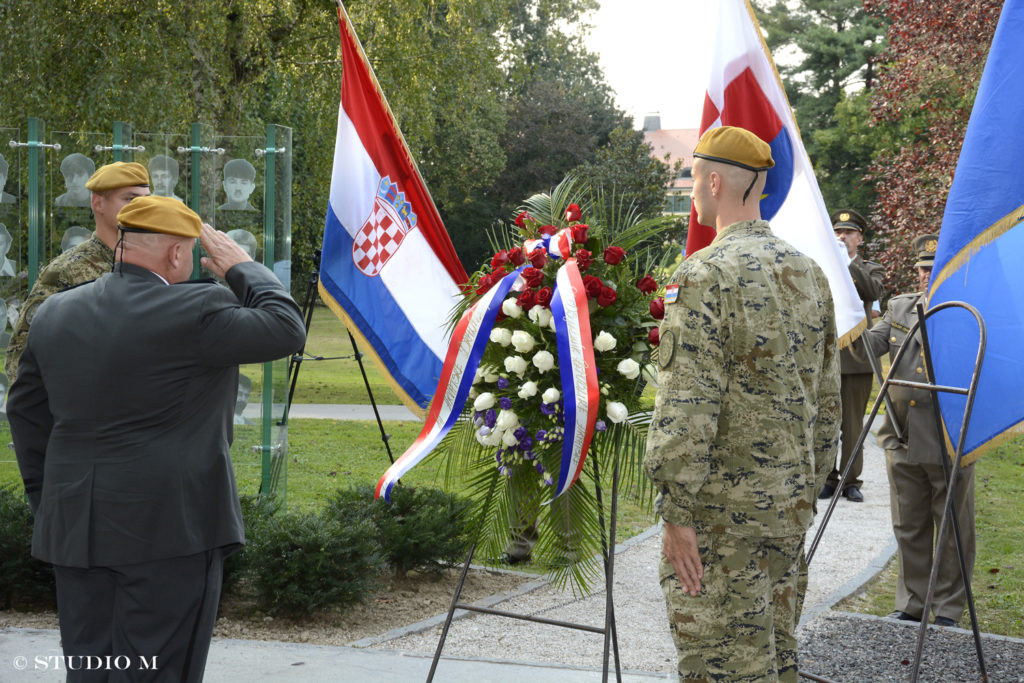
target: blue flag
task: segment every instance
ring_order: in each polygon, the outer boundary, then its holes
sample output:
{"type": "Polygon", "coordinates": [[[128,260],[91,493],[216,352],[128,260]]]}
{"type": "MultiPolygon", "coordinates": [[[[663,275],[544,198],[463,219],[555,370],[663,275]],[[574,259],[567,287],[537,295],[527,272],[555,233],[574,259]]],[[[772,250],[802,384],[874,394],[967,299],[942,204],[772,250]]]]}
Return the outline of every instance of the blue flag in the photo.
{"type": "MultiPolygon", "coordinates": [[[[950,301],[962,301],[978,309],[987,328],[987,345],[979,387],[965,441],[965,462],[974,462],[987,448],[1024,432],[1024,295],[1024,61],[1024,0],[1006,0],[986,63],[944,213],[928,295],[928,308],[950,301]]],[[[934,314],[927,322],[937,383],[945,385],[968,387],[978,346],[978,329],[973,316],[959,308],[934,314]]],[[[959,443],[966,396],[941,392],[939,402],[946,431],[953,448],[959,443]]]]}

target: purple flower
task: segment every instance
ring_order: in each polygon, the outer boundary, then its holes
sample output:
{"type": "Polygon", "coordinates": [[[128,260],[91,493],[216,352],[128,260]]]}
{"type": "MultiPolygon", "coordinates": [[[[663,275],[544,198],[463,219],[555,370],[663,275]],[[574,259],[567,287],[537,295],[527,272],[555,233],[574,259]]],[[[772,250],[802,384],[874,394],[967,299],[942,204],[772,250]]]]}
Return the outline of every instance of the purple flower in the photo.
{"type": "Polygon", "coordinates": [[[533,446],[533,441],[530,436],[526,435],[520,439],[519,449],[523,451],[527,451],[533,446]]]}
{"type": "Polygon", "coordinates": [[[606,423],[602,420],[597,420],[595,424],[595,430],[601,432],[606,431],[607,427],[606,423]]]}
{"type": "Polygon", "coordinates": [[[524,454],[524,459],[530,461],[530,460],[534,460],[536,456],[532,450],[527,450],[524,454]]]}
{"type": "Polygon", "coordinates": [[[542,429],[535,433],[535,438],[538,442],[542,442],[546,439],[547,435],[547,431],[542,429]]]}
{"type": "Polygon", "coordinates": [[[495,424],[497,415],[496,411],[492,408],[487,410],[484,416],[484,424],[490,428],[493,428],[495,424]]]}
{"type": "Polygon", "coordinates": [[[523,438],[528,436],[528,431],[525,427],[521,426],[514,430],[513,434],[517,440],[522,441],[523,438]]]}
{"type": "Polygon", "coordinates": [[[507,410],[511,409],[512,405],[512,400],[508,397],[500,397],[500,405],[502,409],[507,410]]]}
{"type": "Polygon", "coordinates": [[[541,463],[537,462],[535,465],[535,467],[539,473],[543,474],[544,473],[544,469],[541,463]]]}
{"type": "Polygon", "coordinates": [[[550,475],[546,476],[545,475],[544,481],[545,485],[550,486],[554,483],[550,475]]]}
{"type": "Polygon", "coordinates": [[[499,377],[497,384],[498,389],[507,389],[510,384],[509,380],[504,377],[499,377]]]}
{"type": "Polygon", "coordinates": [[[548,415],[553,415],[557,410],[557,406],[553,404],[542,403],[540,409],[543,414],[548,415]]]}

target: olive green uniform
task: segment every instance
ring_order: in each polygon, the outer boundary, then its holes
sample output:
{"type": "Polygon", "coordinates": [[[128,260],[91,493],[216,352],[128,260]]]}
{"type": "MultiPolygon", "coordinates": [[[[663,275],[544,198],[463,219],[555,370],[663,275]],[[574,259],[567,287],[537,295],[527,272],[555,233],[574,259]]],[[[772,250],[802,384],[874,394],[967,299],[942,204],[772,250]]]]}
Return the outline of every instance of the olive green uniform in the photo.
{"type": "MultiPolygon", "coordinates": [[[[854,447],[863,428],[866,408],[874,379],[871,365],[863,350],[863,342],[859,339],[840,351],[842,417],[841,428],[841,453],[838,469],[834,463],[826,483],[837,488],[841,474],[851,459],[853,463],[844,486],[861,486],[863,482],[860,477],[863,467],[863,447],[854,453],[854,447]]],[[[882,265],[864,260],[857,254],[849,265],[849,271],[864,308],[865,318],[870,328],[872,321],[872,304],[882,296],[882,265]]]]}
{"type": "Polygon", "coordinates": [[[670,563],[663,557],[660,577],[667,601],[670,625],[679,655],[680,679],[797,680],[795,635],[806,579],[803,545],[805,533],[813,518],[815,499],[835,458],[840,418],[840,374],[833,303],[826,276],[811,259],[773,235],[765,221],[744,221],[723,229],[712,243],[683,262],[671,278],[679,292],[675,303],[667,301],[658,354],[659,384],[643,467],[659,492],[657,508],[664,521],[696,530],[704,571],[702,590],[696,598],[683,593],[670,563]]]}
{"type": "MultiPolygon", "coordinates": [[[[935,538],[941,519],[946,498],[947,480],[941,460],[942,450],[932,404],[935,395],[929,390],[890,386],[889,395],[903,438],[897,437],[891,415],[887,414],[878,434],[880,445],[885,449],[891,500],[891,510],[899,567],[894,609],[915,617],[922,616],[932,564],[935,538]]],[[[893,359],[918,318],[915,307],[921,295],[915,293],[893,297],[882,319],[862,337],[877,356],[888,352],[893,359]]],[[[951,524],[949,534],[944,540],[933,601],[933,614],[958,621],[962,615],[966,597],[951,524]]],[[[974,469],[972,465],[961,469],[954,498],[968,571],[972,573],[975,553],[974,498],[974,469]]],[[[892,372],[892,378],[923,382],[928,381],[919,333],[915,334],[898,366],[892,372]]]]}
{"type": "Polygon", "coordinates": [[[114,252],[94,234],[91,238],[67,252],[58,255],[41,271],[29,295],[20,310],[18,319],[7,347],[5,362],[5,373],[12,383],[16,378],[20,358],[25,346],[33,316],[40,305],[53,294],[95,279],[112,270],[114,252]]]}

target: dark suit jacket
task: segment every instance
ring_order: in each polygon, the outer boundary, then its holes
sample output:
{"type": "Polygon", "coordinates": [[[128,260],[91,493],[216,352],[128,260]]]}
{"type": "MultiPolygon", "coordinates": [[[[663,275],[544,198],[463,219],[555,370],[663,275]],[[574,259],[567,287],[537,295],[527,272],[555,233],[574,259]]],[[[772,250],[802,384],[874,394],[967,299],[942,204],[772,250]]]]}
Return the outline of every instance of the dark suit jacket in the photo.
{"type": "Polygon", "coordinates": [[[269,270],[255,262],[233,266],[225,277],[230,289],[208,281],[167,285],[150,271],[128,264],[98,280],[51,297],[37,310],[7,407],[19,466],[35,517],[32,554],[52,564],[75,567],[112,566],[183,556],[244,542],[243,526],[229,451],[240,363],[269,361],[297,351],[304,342],[304,324],[298,307],[269,270]]]}

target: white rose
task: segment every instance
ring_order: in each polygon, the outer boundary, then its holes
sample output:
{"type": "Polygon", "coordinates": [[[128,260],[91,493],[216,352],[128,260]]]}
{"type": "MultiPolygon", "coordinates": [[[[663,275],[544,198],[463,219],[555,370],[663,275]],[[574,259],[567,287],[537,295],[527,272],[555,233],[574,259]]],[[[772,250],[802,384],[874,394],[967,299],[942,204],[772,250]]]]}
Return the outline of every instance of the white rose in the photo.
{"type": "Polygon", "coordinates": [[[510,298],[503,301],[502,306],[502,310],[505,315],[511,318],[519,318],[522,314],[522,309],[516,302],[516,298],[510,298]]]}
{"type": "Polygon", "coordinates": [[[510,447],[518,445],[518,440],[515,436],[512,430],[504,432],[502,436],[501,440],[504,445],[510,447]]]}
{"type": "Polygon", "coordinates": [[[658,387],[658,371],[654,364],[648,364],[643,367],[643,373],[647,381],[655,387],[658,387]]]}
{"type": "Polygon", "coordinates": [[[628,379],[634,379],[638,377],[640,372],[640,365],[630,357],[619,362],[617,366],[617,371],[628,379]]]}
{"type": "Polygon", "coordinates": [[[524,373],[528,366],[527,361],[520,356],[509,356],[504,359],[504,366],[509,373],[513,373],[521,377],[524,373]]]}
{"type": "Polygon", "coordinates": [[[615,337],[602,330],[597,335],[594,340],[594,349],[600,352],[608,351],[614,349],[617,343],[615,337]]]}
{"type": "Polygon", "coordinates": [[[498,431],[514,431],[519,425],[519,418],[512,410],[500,410],[497,416],[494,429],[498,431]]]}
{"type": "Polygon", "coordinates": [[[542,395],[542,402],[549,404],[556,403],[560,399],[561,395],[559,391],[553,387],[551,387],[544,391],[542,395]]]}
{"type": "Polygon", "coordinates": [[[533,356],[532,361],[535,367],[543,373],[553,368],[554,366],[554,357],[550,352],[543,350],[533,356]]]}
{"type": "Polygon", "coordinates": [[[485,392],[476,397],[473,404],[474,410],[480,411],[486,410],[494,406],[495,402],[495,397],[493,393],[489,392],[485,392]]]}
{"type": "Polygon", "coordinates": [[[517,352],[522,353],[528,353],[533,349],[536,343],[533,337],[528,332],[520,330],[517,330],[511,334],[511,343],[517,352]]]}
{"type": "Polygon", "coordinates": [[[557,332],[556,324],[555,319],[553,314],[547,319],[547,325],[553,332],[557,332]]]}
{"type": "Polygon", "coordinates": [[[621,423],[628,417],[628,410],[625,405],[619,402],[608,402],[606,406],[606,414],[609,420],[614,423],[621,423]]]}
{"type": "Polygon", "coordinates": [[[501,442],[502,434],[499,430],[493,430],[488,435],[481,437],[478,431],[477,438],[478,442],[485,446],[492,447],[498,446],[501,442]]]}
{"type": "Polygon", "coordinates": [[[471,386],[470,390],[469,391],[469,398],[473,398],[474,399],[478,396],[478,392],[476,388],[471,386]]]}
{"type": "Polygon", "coordinates": [[[522,385],[518,393],[519,398],[527,399],[535,396],[538,392],[538,388],[535,382],[529,381],[522,385]]]}
{"type": "Polygon", "coordinates": [[[541,328],[547,326],[552,318],[552,314],[549,309],[542,306],[535,306],[528,311],[528,315],[529,319],[541,328]]]}
{"type": "Polygon", "coordinates": [[[496,383],[499,377],[496,371],[497,369],[493,367],[489,367],[484,370],[482,377],[484,382],[491,383],[496,383]]]}
{"type": "Polygon", "coordinates": [[[489,340],[492,342],[497,343],[503,346],[508,346],[511,342],[512,334],[510,330],[503,328],[493,328],[489,336],[489,340]]]}

